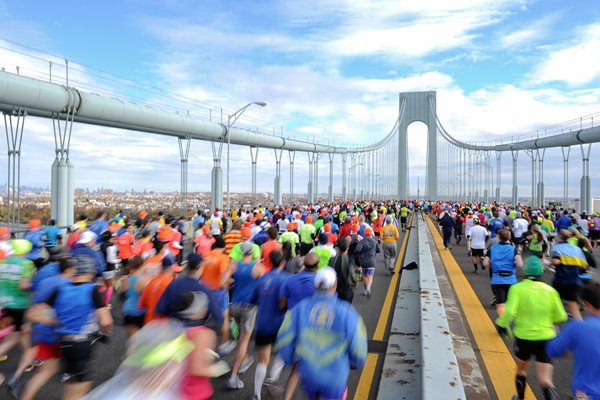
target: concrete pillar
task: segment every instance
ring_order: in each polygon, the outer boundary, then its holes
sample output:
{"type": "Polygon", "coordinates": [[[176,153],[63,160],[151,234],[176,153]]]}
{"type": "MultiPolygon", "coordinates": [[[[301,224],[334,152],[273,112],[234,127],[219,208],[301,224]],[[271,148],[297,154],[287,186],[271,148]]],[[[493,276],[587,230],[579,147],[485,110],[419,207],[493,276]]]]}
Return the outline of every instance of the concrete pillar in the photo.
{"type": "Polygon", "coordinates": [[[592,203],[591,192],[591,180],[589,176],[589,160],[592,144],[593,143],[587,144],[581,144],[580,146],[582,157],[582,176],[580,184],[580,211],[590,212],[592,203]]]}
{"type": "Polygon", "coordinates": [[[328,195],[328,199],[329,203],[333,202],[333,161],[335,154],[333,153],[328,153],[329,159],[329,178],[328,195]]]}
{"type": "Polygon", "coordinates": [[[498,204],[500,203],[501,181],[501,164],[502,152],[498,151],[496,151],[496,185],[495,196],[495,200],[498,204]]]}
{"type": "Polygon", "coordinates": [[[294,171],[295,151],[290,149],[288,153],[290,165],[290,201],[289,199],[290,204],[294,204],[294,171]]]}
{"type": "Polygon", "coordinates": [[[538,156],[538,170],[539,168],[538,174],[537,197],[537,201],[539,206],[543,207],[545,204],[545,199],[544,176],[544,170],[543,166],[545,153],[545,149],[539,150],[538,148],[537,152],[538,156]]]}
{"type": "Polygon", "coordinates": [[[347,158],[348,154],[346,153],[342,153],[342,201],[346,201],[347,199],[347,169],[346,171],[347,158]]]}
{"type": "Polygon", "coordinates": [[[276,205],[283,205],[283,202],[281,188],[281,167],[282,149],[274,149],[276,163],[276,167],[274,183],[274,198],[273,200],[276,205]]]}
{"type": "Polygon", "coordinates": [[[518,150],[511,150],[512,160],[513,160],[512,179],[513,183],[512,190],[512,204],[515,208],[518,202],[518,196],[517,175],[517,166],[518,150]]]}
{"type": "Polygon", "coordinates": [[[55,142],[55,151],[56,157],[52,166],[52,177],[54,181],[52,185],[52,190],[56,192],[51,195],[51,200],[56,203],[50,209],[55,213],[51,216],[55,219],[57,226],[62,227],[69,226],[74,223],[74,167],[69,158],[69,151],[74,115],[74,110],[68,110],[66,115],[55,113],[52,115],[53,127],[55,142]]]}
{"type": "Polygon", "coordinates": [[[211,172],[211,205],[212,210],[223,207],[223,194],[222,177],[221,160],[223,144],[222,140],[217,143],[211,142],[213,157],[213,168],[211,172]]]}
{"type": "Polygon", "coordinates": [[[321,153],[315,153],[314,164],[314,168],[313,189],[314,202],[318,203],[319,193],[319,170],[318,172],[319,165],[319,161],[322,155],[321,153]]]}
{"type": "Polygon", "coordinates": [[[563,146],[561,149],[563,157],[563,207],[566,208],[568,203],[568,164],[570,153],[570,147],[563,146]]]}
{"type": "Polygon", "coordinates": [[[188,189],[187,185],[188,181],[188,163],[189,153],[191,142],[191,138],[187,137],[178,137],[178,143],[179,147],[181,168],[180,171],[180,184],[181,206],[181,215],[185,215],[188,209],[187,200],[188,189]]]}
{"type": "Polygon", "coordinates": [[[258,205],[257,202],[257,160],[259,148],[260,147],[252,146],[250,147],[251,161],[251,165],[252,185],[251,189],[253,205],[255,207],[258,205]]]}
{"type": "Polygon", "coordinates": [[[307,188],[307,203],[313,203],[314,201],[314,193],[313,178],[315,155],[315,153],[309,153],[311,152],[307,153],[307,154],[309,161],[309,170],[307,188]]]}

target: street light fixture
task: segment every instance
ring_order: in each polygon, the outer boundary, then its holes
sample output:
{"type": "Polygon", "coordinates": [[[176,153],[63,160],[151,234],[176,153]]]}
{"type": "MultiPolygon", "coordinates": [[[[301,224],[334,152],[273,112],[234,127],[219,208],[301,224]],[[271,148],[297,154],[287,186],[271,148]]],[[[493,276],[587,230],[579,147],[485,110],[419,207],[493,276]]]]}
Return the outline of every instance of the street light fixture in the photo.
{"type": "Polygon", "coordinates": [[[228,115],[228,121],[226,129],[227,137],[227,210],[230,211],[230,130],[239,118],[246,110],[248,108],[253,105],[257,105],[261,107],[265,107],[268,103],[261,101],[255,101],[247,104],[232,114],[228,115]]]}

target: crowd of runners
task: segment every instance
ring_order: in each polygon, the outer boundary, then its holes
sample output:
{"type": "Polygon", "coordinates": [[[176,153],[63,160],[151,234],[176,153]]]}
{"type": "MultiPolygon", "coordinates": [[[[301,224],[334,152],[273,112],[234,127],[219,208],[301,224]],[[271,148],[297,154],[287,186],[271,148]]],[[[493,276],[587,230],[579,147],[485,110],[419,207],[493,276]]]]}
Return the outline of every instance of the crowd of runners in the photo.
{"type": "Polygon", "coordinates": [[[29,230],[16,240],[7,227],[0,227],[0,360],[6,360],[12,348],[21,347],[18,368],[5,379],[2,392],[21,399],[33,399],[52,377],[61,373],[65,399],[210,398],[214,393],[210,379],[227,375],[227,387],[233,391],[252,386],[254,399],[260,399],[264,389],[290,400],[299,385],[309,399],[345,399],[349,370],[363,367],[367,353],[367,333],[361,317],[352,305],[355,289],[370,300],[378,253],[383,253],[383,270],[390,276],[396,271],[397,244],[401,231],[406,231],[410,213],[417,209],[438,221],[446,249],[465,244],[475,274],[488,270],[499,334],[514,337],[517,367],[515,400],[524,398],[530,359],[535,358],[537,379],[547,400],[558,398],[552,380],[552,358],[571,350],[574,356],[573,396],[579,399],[600,399],[600,289],[587,269],[596,266],[592,249],[600,243],[600,217],[553,209],[516,208],[496,205],[432,202],[384,201],[233,210],[232,214],[218,209],[210,212],[200,210],[190,219],[140,212],[136,216],[99,214],[89,221],[84,214],[63,234],[51,220],[43,229],[41,220],[28,221],[29,230]],[[95,342],[109,340],[115,323],[123,324],[130,339],[122,363],[113,378],[91,391],[92,384],[89,366],[95,342]],[[543,271],[553,271],[552,286],[542,282],[543,271]],[[256,362],[253,380],[241,377],[256,362]],[[231,364],[221,359],[230,353],[234,357],[231,364]]]}
{"type": "Polygon", "coordinates": [[[600,399],[600,287],[589,270],[596,267],[593,249],[600,245],[600,216],[553,208],[533,208],[478,204],[430,203],[425,206],[426,211],[434,214],[441,229],[445,250],[464,242],[467,254],[471,257],[474,275],[488,269],[492,303],[497,313],[496,326],[499,334],[514,339],[514,354],[517,364],[515,383],[517,393],[512,400],[525,399],[528,372],[531,360],[535,360],[536,377],[546,399],[558,399],[559,395],[553,382],[553,360],[571,350],[574,364],[571,393],[574,399],[600,399]],[[544,270],[548,283],[544,283],[544,270]]]}
{"type": "Polygon", "coordinates": [[[232,392],[250,384],[256,399],[260,399],[264,388],[289,400],[300,385],[308,399],[345,399],[349,370],[363,367],[367,353],[367,333],[361,317],[352,305],[356,286],[370,300],[377,254],[383,252],[385,273],[393,275],[400,230],[405,230],[412,203],[388,202],[341,203],[266,209],[199,212],[192,218],[177,218],[159,213],[150,216],[145,210],[131,217],[122,212],[110,217],[103,211],[90,220],[83,214],[64,234],[50,220],[45,228],[40,220],[29,220],[27,231],[17,240],[7,227],[0,227],[0,360],[19,354],[18,368],[4,379],[1,394],[30,400],[58,373],[63,378],[65,399],[96,399],[169,398],[206,399],[214,394],[210,378],[227,375],[227,386],[232,392]],[[115,323],[124,325],[129,341],[124,360],[113,378],[91,391],[90,363],[95,342],[109,340],[115,323]],[[254,380],[240,377],[256,361],[254,380]],[[232,365],[220,358],[234,353],[232,365]],[[286,367],[289,371],[285,380],[279,376],[286,367]],[[10,351],[20,346],[20,353],[10,351]]]}

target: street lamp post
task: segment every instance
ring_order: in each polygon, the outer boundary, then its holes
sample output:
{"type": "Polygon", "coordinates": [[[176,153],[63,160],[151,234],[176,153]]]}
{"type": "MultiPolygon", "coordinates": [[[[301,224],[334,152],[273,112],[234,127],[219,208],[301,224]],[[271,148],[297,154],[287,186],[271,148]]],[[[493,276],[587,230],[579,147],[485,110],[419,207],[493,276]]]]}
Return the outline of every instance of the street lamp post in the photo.
{"type": "Polygon", "coordinates": [[[230,141],[230,130],[239,118],[246,110],[248,108],[253,105],[264,107],[268,104],[262,101],[255,101],[247,104],[232,114],[228,115],[228,121],[226,129],[227,131],[227,182],[227,209],[230,210],[230,141]]]}

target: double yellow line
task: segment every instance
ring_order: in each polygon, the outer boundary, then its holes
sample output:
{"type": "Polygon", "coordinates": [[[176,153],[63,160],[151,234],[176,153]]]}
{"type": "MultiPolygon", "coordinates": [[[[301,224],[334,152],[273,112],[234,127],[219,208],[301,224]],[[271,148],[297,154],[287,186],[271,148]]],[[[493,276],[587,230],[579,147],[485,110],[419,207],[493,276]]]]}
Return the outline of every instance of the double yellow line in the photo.
{"type": "MultiPolygon", "coordinates": [[[[379,341],[383,340],[389,319],[395,292],[399,278],[399,274],[405,254],[409,235],[411,230],[407,229],[404,236],[400,250],[397,257],[394,269],[395,273],[392,275],[377,325],[373,335],[372,340],[379,341]]],[[[377,364],[380,354],[370,353],[367,357],[366,363],[361,374],[355,395],[355,399],[367,399],[369,396],[377,364]]],[[[409,219],[408,226],[411,227],[414,213],[409,219]]]]}

